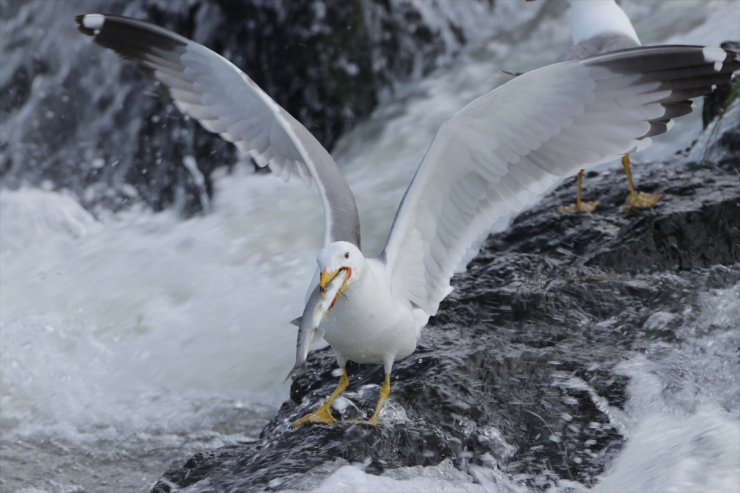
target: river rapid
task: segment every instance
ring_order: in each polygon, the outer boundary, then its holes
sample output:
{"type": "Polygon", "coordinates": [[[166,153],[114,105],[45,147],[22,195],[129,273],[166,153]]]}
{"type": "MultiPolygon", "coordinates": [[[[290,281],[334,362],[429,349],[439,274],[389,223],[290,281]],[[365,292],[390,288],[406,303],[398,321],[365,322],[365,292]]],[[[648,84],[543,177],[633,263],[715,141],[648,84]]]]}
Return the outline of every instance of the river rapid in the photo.
{"type": "MultiPolygon", "coordinates": [[[[10,492],[146,491],[167,468],[180,465],[192,453],[256,437],[289,392],[283,379],[292,365],[296,333],[289,321],[299,315],[322,235],[323,213],[315,190],[297,181],[287,183],[244,166],[217,171],[209,212],[186,219],[172,210],[157,213],[138,205],[118,212],[85,209],[75,195],[43,185],[0,189],[0,490],[10,492]]],[[[619,419],[629,439],[594,491],[736,491],[740,481],[740,380],[736,349],[739,343],[740,287],[706,295],[700,325],[681,328],[692,342],[663,349],[659,359],[637,354],[618,369],[631,379],[628,404],[619,419]],[[695,379],[703,390],[695,395],[660,394],[677,379],[695,379]]],[[[429,76],[399,85],[369,118],[340,140],[333,153],[358,197],[366,254],[380,251],[398,202],[437,127],[457,109],[508,79],[502,70],[525,71],[553,61],[569,42],[566,3],[541,6],[498,0],[492,19],[496,33],[469,46],[429,76]]],[[[672,42],[715,45],[729,39],[740,39],[740,2],[729,0],[621,1],[645,44],[672,42]]],[[[429,491],[434,492],[527,491],[520,481],[481,467],[473,476],[443,463],[437,467],[403,469],[375,477],[358,466],[341,466],[322,481],[316,491],[429,491]]],[[[698,111],[644,153],[644,159],[686,148],[702,129],[698,111]]],[[[50,2],[37,4],[50,11],[41,16],[58,42],[80,42],[73,21],[74,9],[50,2]]],[[[563,481],[562,491],[580,490],[582,486],[563,481]]],[[[4,135],[34,143],[32,135],[4,135]]],[[[115,91],[114,87],[91,87],[89,91],[115,91]]],[[[47,81],[39,80],[33,91],[43,91],[47,81]]],[[[34,105],[33,95],[27,112],[42,111],[34,105]]]]}

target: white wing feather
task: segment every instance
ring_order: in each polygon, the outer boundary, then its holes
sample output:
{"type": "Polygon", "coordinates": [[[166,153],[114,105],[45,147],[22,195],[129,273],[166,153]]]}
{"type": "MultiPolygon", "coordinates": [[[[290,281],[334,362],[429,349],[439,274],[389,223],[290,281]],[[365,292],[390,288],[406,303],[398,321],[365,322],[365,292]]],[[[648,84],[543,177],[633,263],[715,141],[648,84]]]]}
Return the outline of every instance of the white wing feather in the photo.
{"type": "Polygon", "coordinates": [[[699,92],[708,93],[719,73],[728,81],[733,68],[721,66],[726,54],[721,50],[669,46],[653,48],[641,48],[548,66],[522,75],[474,101],[457,113],[439,129],[404,196],[382,255],[390,272],[393,294],[408,300],[430,315],[435,315],[441,300],[450,292],[449,280],[470,248],[488,232],[492,224],[523,209],[561,177],[621,156],[645,144],[649,136],[664,132],[669,119],[686,113],[691,109],[685,100],[699,92]]]}

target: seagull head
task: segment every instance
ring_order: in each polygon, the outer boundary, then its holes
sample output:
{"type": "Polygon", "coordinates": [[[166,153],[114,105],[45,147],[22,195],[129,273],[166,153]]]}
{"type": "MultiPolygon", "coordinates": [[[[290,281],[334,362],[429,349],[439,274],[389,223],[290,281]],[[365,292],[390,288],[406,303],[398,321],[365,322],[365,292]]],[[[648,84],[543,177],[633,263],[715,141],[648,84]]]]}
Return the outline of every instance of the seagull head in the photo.
{"type": "Polygon", "coordinates": [[[321,251],[317,258],[320,271],[320,289],[323,291],[330,282],[342,271],[346,272],[346,277],[340,289],[342,293],[346,288],[357,280],[361,274],[365,264],[365,259],[361,251],[353,243],[342,241],[328,243],[321,251]]]}

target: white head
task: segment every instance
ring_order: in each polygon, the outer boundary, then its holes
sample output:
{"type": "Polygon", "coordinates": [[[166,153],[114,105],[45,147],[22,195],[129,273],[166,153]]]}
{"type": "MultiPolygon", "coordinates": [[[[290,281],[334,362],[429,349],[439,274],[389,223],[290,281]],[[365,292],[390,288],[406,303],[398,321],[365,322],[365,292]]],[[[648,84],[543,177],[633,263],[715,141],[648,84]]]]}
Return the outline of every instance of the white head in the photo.
{"type": "Polygon", "coordinates": [[[620,8],[614,0],[570,0],[571,10],[571,31],[573,43],[577,44],[605,32],[620,33],[632,38],[638,43],[640,42],[636,32],[626,13],[620,8]]]}
{"type": "Polygon", "coordinates": [[[361,275],[364,269],[366,261],[361,251],[354,244],[343,241],[338,241],[326,245],[320,252],[317,258],[320,271],[320,287],[323,289],[340,271],[344,270],[347,274],[347,278],[343,289],[357,281],[361,275]]]}

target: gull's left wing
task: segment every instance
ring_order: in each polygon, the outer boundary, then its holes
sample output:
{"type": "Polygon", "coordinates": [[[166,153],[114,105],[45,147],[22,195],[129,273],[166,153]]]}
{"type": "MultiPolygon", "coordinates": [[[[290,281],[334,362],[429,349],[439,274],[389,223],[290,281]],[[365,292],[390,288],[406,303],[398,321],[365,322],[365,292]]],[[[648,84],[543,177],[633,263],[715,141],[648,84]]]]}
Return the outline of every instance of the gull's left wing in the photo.
{"type": "Polygon", "coordinates": [[[139,69],[160,83],[179,109],[198,121],[203,127],[235,145],[239,150],[252,156],[259,166],[266,166],[276,174],[286,179],[296,174],[305,179],[312,179],[318,186],[325,212],[325,243],[343,240],[360,246],[359,218],[354,197],[343,175],[330,155],[306,128],[275,102],[244,73],[229,61],[204,46],[153,24],[125,17],[100,14],[88,14],[75,17],[78,27],[82,33],[92,37],[96,43],[110,49],[136,64],[139,69]]]}
{"type": "Polygon", "coordinates": [[[657,46],[631,49],[548,66],[524,74],[472,102],[440,127],[403,198],[381,257],[385,262],[391,278],[393,293],[434,316],[441,300],[450,292],[449,282],[455,270],[471,247],[486,234],[497,220],[510,216],[531,204],[534,198],[563,176],[574,174],[578,170],[617,158],[646,144],[650,137],[666,132],[674,118],[691,112],[690,99],[711,92],[713,85],[728,82],[740,65],[739,55],[720,49],[685,46],[657,46]]]}

